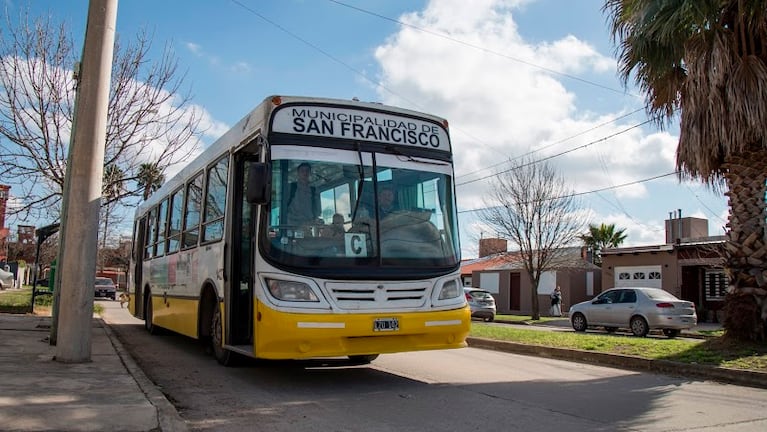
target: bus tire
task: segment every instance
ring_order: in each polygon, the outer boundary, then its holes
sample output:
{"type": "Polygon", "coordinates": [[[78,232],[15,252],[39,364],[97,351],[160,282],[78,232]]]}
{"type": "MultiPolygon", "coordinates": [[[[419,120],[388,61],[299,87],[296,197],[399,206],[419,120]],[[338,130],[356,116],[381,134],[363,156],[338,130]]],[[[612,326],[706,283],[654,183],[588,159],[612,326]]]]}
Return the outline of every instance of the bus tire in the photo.
{"type": "Polygon", "coordinates": [[[153,312],[152,299],[151,292],[147,291],[144,298],[144,319],[145,317],[144,325],[149,334],[156,335],[160,333],[160,328],[153,323],[153,312]]]}
{"type": "Polygon", "coordinates": [[[213,354],[219,364],[226,366],[235,366],[237,354],[223,347],[223,330],[221,309],[217,302],[213,304],[211,328],[210,347],[213,354]]]}
{"type": "Polygon", "coordinates": [[[350,362],[355,365],[364,365],[369,364],[373,361],[379,357],[379,354],[373,354],[369,355],[353,355],[349,356],[350,362]]]}

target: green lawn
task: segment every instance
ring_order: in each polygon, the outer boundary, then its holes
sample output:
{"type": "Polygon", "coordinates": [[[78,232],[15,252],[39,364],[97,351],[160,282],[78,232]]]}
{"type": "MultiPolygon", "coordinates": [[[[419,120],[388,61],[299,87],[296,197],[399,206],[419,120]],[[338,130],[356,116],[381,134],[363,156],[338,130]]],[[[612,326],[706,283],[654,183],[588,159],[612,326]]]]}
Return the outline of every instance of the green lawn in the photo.
{"type": "Polygon", "coordinates": [[[755,344],[729,341],[722,337],[713,337],[701,340],[654,338],[642,338],[630,336],[553,331],[532,330],[510,325],[506,326],[490,325],[473,321],[470,336],[499,340],[511,341],[526,344],[575,349],[587,351],[628,355],[652,359],[662,359],[693,364],[702,364],[767,372],[767,344],[755,344]]]}
{"type": "MultiPolygon", "coordinates": [[[[12,289],[0,291],[0,313],[29,313],[32,290],[32,286],[26,286],[20,289],[12,289]]],[[[51,315],[52,295],[40,293],[40,288],[39,286],[35,301],[34,313],[38,315],[51,315]]],[[[94,306],[94,313],[99,314],[103,313],[103,306],[96,304],[94,306]]]]}
{"type": "MultiPolygon", "coordinates": [[[[652,359],[663,359],[685,363],[695,363],[767,372],[767,344],[736,343],[716,336],[701,340],[653,338],[587,333],[533,330],[514,325],[490,325],[473,321],[470,336],[529,344],[635,356],[652,359]]],[[[11,313],[25,313],[29,311],[29,303],[31,299],[31,286],[18,290],[10,290],[0,291],[0,312],[11,313]]],[[[532,321],[531,316],[499,315],[496,319],[522,323],[540,323],[560,318],[543,317],[538,321],[532,321]]],[[[36,298],[35,314],[50,314],[51,295],[41,295],[36,298]]],[[[103,307],[97,303],[94,307],[94,313],[99,314],[103,312],[103,307]]]]}
{"type": "MultiPolygon", "coordinates": [[[[32,287],[24,287],[21,289],[11,289],[0,291],[0,312],[9,313],[24,313],[29,312],[31,299],[32,287]]],[[[40,295],[38,291],[35,303],[35,309],[37,310],[39,306],[46,309],[51,305],[51,295],[40,295]]]]}

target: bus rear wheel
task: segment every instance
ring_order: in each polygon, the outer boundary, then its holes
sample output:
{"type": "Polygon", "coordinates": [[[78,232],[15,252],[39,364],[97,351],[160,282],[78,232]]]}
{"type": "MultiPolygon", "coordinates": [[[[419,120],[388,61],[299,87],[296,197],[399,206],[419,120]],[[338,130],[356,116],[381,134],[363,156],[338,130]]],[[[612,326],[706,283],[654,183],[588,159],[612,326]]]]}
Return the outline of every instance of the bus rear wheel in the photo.
{"type": "Polygon", "coordinates": [[[214,302],[213,307],[210,342],[212,352],[219,364],[226,366],[232,366],[235,364],[236,354],[224,348],[224,344],[222,318],[221,310],[218,304],[214,302]]]}
{"type": "Polygon", "coordinates": [[[145,320],[144,325],[149,334],[156,335],[160,333],[160,328],[153,324],[153,314],[152,297],[150,292],[147,292],[144,301],[144,318],[145,320]]]}

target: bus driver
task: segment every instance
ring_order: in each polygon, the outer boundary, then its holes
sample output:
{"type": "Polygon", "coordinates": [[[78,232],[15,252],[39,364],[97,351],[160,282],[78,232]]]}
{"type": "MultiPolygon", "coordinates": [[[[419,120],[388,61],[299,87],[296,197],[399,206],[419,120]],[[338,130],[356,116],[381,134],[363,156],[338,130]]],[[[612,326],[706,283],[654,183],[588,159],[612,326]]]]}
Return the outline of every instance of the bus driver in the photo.
{"type": "Polygon", "coordinates": [[[312,171],[310,164],[303,162],[296,169],[297,181],[290,184],[290,188],[287,203],[288,224],[296,226],[319,223],[320,207],[319,197],[314,187],[309,184],[312,171]]]}

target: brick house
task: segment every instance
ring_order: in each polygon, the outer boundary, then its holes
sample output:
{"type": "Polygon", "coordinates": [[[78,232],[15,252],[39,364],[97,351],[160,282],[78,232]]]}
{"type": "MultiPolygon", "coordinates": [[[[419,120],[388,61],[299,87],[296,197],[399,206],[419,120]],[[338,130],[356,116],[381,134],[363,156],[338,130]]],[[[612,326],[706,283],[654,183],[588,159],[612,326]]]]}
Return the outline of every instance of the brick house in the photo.
{"type": "MultiPolygon", "coordinates": [[[[519,252],[506,252],[507,244],[506,240],[493,238],[480,240],[480,258],[464,261],[461,266],[461,275],[464,286],[471,286],[487,290],[495,297],[498,314],[532,314],[532,289],[528,274],[524,269],[519,252]]],[[[537,290],[540,315],[548,315],[550,303],[549,296],[556,286],[560,286],[563,297],[563,313],[568,306],[592,298],[602,285],[600,268],[589,261],[586,256],[582,247],[561,248],[561,255],[554,264],[555,271],[544,272],[537,290]]]]}
{"type": "Polygon", "coordinates": [[[682,299],[694,302],[700,321],[722,321],[721,311],[727,286],[727,280],[722,267],[722,253],[724,242],[724,236],[708,236],[708,220],[692,217],[670,217],[666,222],[666,244],[657,245],[606,249],[602,251],[602,291],[610,288],[624,286],[648,286],[661,288],[682,299]]]}

